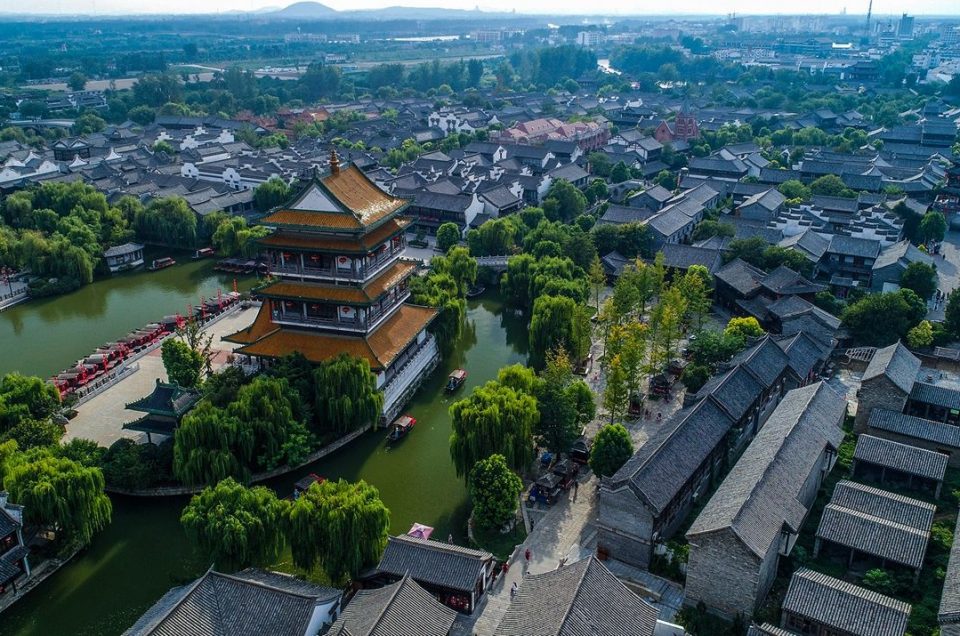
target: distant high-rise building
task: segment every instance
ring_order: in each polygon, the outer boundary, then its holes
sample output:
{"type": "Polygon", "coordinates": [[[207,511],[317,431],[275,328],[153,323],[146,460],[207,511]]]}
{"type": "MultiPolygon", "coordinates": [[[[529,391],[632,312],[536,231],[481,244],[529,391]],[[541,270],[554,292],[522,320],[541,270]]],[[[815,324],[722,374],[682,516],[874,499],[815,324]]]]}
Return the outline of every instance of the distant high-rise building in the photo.
{"type": "Polygon", "coordinates": [[[901,18],[898,30],[898,38],[903,39],[913,39],[914,23],[914,17],[904,13],[901,18]]]}
{"type": "Polygon", "coordinates": [[[578,33],[576,41],[578,45],[585,47],[594,47],[599,45],[602,41],[603,33],[599,31],[583,31],[578,33]]]}

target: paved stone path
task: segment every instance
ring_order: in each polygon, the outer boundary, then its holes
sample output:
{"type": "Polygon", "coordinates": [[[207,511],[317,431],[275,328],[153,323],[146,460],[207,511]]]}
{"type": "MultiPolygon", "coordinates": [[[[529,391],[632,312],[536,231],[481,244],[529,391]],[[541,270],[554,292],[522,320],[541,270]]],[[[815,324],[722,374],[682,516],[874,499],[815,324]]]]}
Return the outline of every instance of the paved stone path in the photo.
{"type": "Polygon", "coordinates": [[[512,556],[508,573],[496,581],[478,610],[471,616],[459,617],[453,632],[454,636],[491,636],[510,604],[510,591],[513,581],[522,586],[525,575],[524,553],[527,548],[531,549],[530,573],[539,574],[556,569],[561,559],[565,559],[569,565],[595,552],[595,530],[593,525],[596,515],[598,481],[591,473],[580,477],[576,501],[573,501],[573,490],[553,506],[550,511],[537,521],[524,542],[512,556]]]}
{"type": "MultiPolygon", "coordinates": [[[[79,438],[89,439],[107,447],[124,436],[141,442],[146,440],[146,433],[124,430],[121,426],[142,416],[144,414],[126,409],[125,405],[151,393],[157,380],[167,381],[159,347],[136,361],[140,368],[78,407],[78,415],[67,424],[64,442],[79,438]]],[[[226,363],[227,356],[237,345],[221,341],[222,336],[233,333],[251,324],[260,307],[251,307],[226,316],[209,326],[205,333],[209,333],[214,337],[211,346],[215,354],[211,363],[215,371],[226,363]]]]}

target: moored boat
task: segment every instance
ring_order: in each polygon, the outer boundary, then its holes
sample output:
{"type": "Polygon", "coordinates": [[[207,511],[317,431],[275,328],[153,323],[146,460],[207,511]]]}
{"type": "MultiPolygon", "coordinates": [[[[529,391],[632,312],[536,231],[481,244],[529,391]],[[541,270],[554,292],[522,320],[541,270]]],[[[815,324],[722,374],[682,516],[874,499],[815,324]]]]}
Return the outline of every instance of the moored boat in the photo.
{"type": "Polygon", "coordinates": [[[477,297],[481,295],[485,292],[485,287],[481,285],[480,286],[476,286],[469,289],[466,294],[466,298],[473,298],[477,297]]]}
{"type": "Polygon", "coordinates": [[[205,247],[207,248],[202,248],[195,251],[192,257],[194,260],[211,257],[215,256],[215,250],[211,247],[205,247]]]}
{"type": "Polygon", "coordinates": [[[169,257],[164,257],[153,260],[149,268],[152,271],[156,271],[168,267],[172,266],[176,264],[175,260],[169,257]]]}

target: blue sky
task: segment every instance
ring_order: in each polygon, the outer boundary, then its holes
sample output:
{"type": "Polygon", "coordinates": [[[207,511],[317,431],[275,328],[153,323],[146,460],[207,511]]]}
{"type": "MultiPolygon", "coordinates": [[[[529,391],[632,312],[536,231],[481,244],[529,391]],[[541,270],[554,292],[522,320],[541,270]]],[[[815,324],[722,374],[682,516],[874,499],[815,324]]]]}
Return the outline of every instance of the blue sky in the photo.
{"type": "MultiPolygon", "coordinates": [[[[745,14],[796,13],[798,9],[810,14],[838,14],[845,8],[849,14],[865,14],[868,0],[806,0],[802,3],[772,3],[767,0],[689,0],[677,4],[648,0],[623,2],[619,0],[599,0],[585,4],[580,0],[464,0],[329,0],[324,3],[337,10],[366,9],[397,5],[467,9],[478,8],[489,11],[512,11],[540,14],[581,14],[586,10],[613,15],[662,15],[680,10],[685,14],[724,14],[733,12],[745,14]]],[[[11,0],[1,0],[0,13],[26,10],[32,13],[73,14],[148,13],[211,13],[235,10],[248,11],[273,6],[284,6],[295,0],[33,0],[25,4],[16,4],[11,0]]],[[[916,0],[906,3],[889,0],[875,0],[873,10],[875,15],[891,14],[896,15],[906,11],[914,15],[933,14],[960,14],[960,3],[956,0],[916,0]]]]}

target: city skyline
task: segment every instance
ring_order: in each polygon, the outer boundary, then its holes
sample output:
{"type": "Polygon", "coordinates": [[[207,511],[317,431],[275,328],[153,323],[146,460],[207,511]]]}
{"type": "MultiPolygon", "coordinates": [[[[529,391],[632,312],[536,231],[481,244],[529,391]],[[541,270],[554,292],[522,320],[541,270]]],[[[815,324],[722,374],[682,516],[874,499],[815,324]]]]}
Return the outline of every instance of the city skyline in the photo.
{"type": "MultiPolygon", "coordinates": [[[[330,0],[322,3],[339,12],[363,11],[397,7],[472,10],[493,13],[513,12],[532,15],[639,16],[721,16],[733,13],[746,15],[866,15],[867,2],[850,3],[836,0],[814,0],[804,3],[804,13],[797,13],[792,5],[783,5],[783,11],[761,0],[724,0],[720,2],[697,0],[685,4],[682,11],[652,3],[631,4],[628,8],[619,3],[603,2],[590,5],[595,11],[584,13],[582,4],[571,0],[562,0],[551,4],[548,11],[538,0],[490,1],[462,0],[440,3],[435,0],[405,0],[401,3],[384,0],[330,0]]],[[[88,16],[182,14],[207,14],[265,12],[282,8],[289,3],[266,0],[149,0],[134,2],[130,0],[35,0],[28,9],[17,11],[0,11],[0,15],[81,15],[88,16]]],[[[873,8],[874,17],[898,16],[905,10],[915,16],[960,16],[960,6],[953,0],[920,0],[907,6],[897,3],[875,2],[873,8]]]]}

